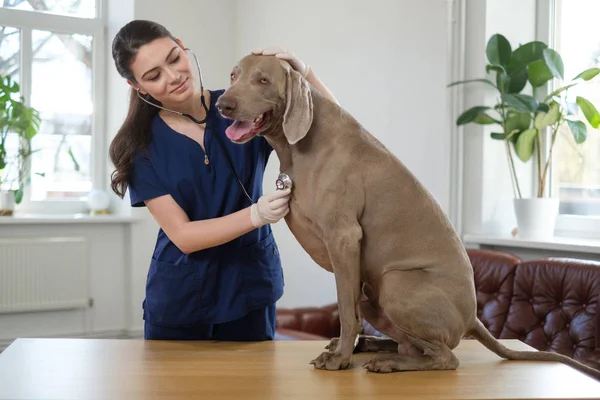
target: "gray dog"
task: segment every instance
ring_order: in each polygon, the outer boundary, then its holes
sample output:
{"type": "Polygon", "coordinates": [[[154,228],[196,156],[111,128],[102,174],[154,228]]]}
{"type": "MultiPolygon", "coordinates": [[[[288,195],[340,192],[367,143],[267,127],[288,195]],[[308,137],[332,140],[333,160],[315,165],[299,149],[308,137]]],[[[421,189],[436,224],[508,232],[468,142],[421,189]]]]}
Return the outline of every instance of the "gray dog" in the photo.
{"type": "Polygon", "coordinates": [[[335,275],[341,326],[340,338],[334,338],[324,352],[311,362],[316,368],[334,370],[349,368],[354,349],[372,351],[398,349],[393,352],[376,355],[364,365],[367,370],[377,372],[456,369],[460,362],[452,351],[463,337],[471,336],[505,359],[559,361],[600,379],[600,372],[563,355],[547,352],[513,351],[500,344],[478,319],[473,271],[464,246],[441,208],[424,187],[406,167],[351,116],[335,103],[325,98],[285,62],[272,56],[248,55],[233,68],[231,85],[215,103],[223,116],[236,120],[226,132],[230,140],[240,143],[250,140],[256,135],[263,135],[275,150],[280,161],[280,171],[289,175],[294,183],[289,212],[285,219],[293,235],[315,262],[335,275]],[[392,339],[360,336],[363,317],[378,330],[392,339]]]}

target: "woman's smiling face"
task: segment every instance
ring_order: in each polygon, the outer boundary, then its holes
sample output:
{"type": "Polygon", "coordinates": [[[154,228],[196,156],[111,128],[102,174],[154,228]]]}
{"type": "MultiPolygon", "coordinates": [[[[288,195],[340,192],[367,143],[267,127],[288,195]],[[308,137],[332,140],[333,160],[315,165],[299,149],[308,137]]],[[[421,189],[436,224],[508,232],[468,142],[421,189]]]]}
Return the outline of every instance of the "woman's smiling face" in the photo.
{"type": "Polygon", "coordinates": [[[160,38],[140,47],[131,65],[131,70],[136,81],[128,83],[139,90],[141,94],[149,94],[165,106],[171,105],[175,107],[191,98],[194,92],[194,76],[192,72],[190,60],[180,41],[175,41],[169,38],[160,38]]]}

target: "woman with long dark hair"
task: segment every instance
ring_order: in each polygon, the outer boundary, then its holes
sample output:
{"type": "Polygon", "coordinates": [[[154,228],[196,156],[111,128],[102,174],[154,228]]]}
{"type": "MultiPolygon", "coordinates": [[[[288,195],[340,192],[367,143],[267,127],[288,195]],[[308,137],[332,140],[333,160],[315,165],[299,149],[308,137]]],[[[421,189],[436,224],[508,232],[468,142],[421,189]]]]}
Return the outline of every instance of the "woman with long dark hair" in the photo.
{"type": "MultiPolygon", "coordinates": [[[[283,292],[284,280],[279,253],[270,225],[277,222],[289,212],[290,190],[277,190],[262,194],[263,174],[272,148],[262,136],[240,145],[229,142],[224,131],[232,123],[217,112],[215,102],[224,90],[205,90],[196,87],[189,51],[163,26],[153,21],[135,20],[125,25],[113,39],[112,54],[117,70],[131,87],[129,111],[108,150],[115,169],[111,177],[111,187],[122,199],[128,190],[132,207],[146,207],[160,226],[148,273],[143,307],[146,339],[271,340],[275,332],[275,304],[283,292]],[[228,154],[237,177],[231,171],[223,151],[228,154]],[[243,183],[244,191],[240,188],[237,178],[243,183]],[[246,194],[257,201],[251,203],[246,194]]],[[[282,50],[276,53],[327,95],[333,97],[308,66],[293,55],[282,50]]]]}

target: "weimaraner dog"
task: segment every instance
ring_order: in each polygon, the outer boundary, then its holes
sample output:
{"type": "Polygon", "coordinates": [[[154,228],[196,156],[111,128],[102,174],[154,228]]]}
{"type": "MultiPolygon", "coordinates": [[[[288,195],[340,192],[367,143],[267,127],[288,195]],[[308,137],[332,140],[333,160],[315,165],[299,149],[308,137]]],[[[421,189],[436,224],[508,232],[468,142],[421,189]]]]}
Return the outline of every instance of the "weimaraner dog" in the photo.
{"type": "Polygon", "coordinates": [[[460,365],[453,351],[463,337],[473,337],[499,356],[513,360],[537,360],[560,361],[600,379],[600,372],[563,355],[547,352],[509,350],[496,340],[477,317],[476,298],[473,270],[462,242],[438,203],[403,163],[341,107],[324,97],[287,63],[273,56],[249,55],[240,60],[231,72],[231,84],[215,104],[223,116],[235,120],[227,132],[228,139],[238,143],[249,141],[256,135],[263,135],[273,147],[280,161],[280,171],[290,176],[294,184],[290,202],[290,211],[285,220],[296,239],[318,265],[334,273],[342,332],[310,363],[319,369],[336,370],[349,368],[354,351],[382,351],[363,365],[368,371],[379,372],[418,370],[452,370],[460,365]],[[388,338],[361,336],[362,317],[388,338]]]}

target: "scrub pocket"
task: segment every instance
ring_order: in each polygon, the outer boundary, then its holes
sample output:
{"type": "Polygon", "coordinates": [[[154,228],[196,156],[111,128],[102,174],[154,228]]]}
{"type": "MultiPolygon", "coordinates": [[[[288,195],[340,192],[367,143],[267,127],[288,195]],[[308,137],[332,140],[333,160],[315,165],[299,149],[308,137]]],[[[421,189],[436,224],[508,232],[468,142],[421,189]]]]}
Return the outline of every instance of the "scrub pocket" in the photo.
{"type": "Polygon", "coordinates": [[[146,297],[144,303],[145,318],[152,324],[166,326],[188,326],[200,322],[203,316],[203,303],[201,287],[206,279],[205,275],[206,265],[186,264],[174,264],[157,260],[153,258],[151,262],[146,285],[146,297]]]}
{"type": "Polygon", "coordinates": [[[248,306],[252,308],[263,307],[271,304],[277,301],[283,295],[284,280],[282,266],[278,247],[275,241],[273,233],[271,231],[264,239],[255,244],[241,249],[245,257],[244,263],[241,268],[241,274],[243,285],[243,292],[247,298],[248,306]]]}

